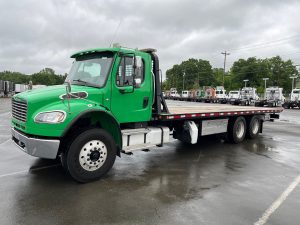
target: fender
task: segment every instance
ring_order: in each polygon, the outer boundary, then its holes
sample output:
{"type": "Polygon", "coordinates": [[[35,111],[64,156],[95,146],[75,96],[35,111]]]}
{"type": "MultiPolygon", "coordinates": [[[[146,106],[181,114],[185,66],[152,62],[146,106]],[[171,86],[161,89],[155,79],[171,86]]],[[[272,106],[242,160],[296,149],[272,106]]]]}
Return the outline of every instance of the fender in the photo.
{"type": "Polygon", "coordinates": [[[65,137],[72,128],[74,124],[80,120],[82,118],[88,115],[89,114],[91,114],[91,119],[94,119],[101,124],[103,128],[111,134],[116,143],[118,151],[118,156],[120,156],[120,151],[122,148],[122,137],[120,125],[117,121],[115,117],[109,112],[101,109],[90,109],[82,112],[77,115],[68,125],[65,129],[61,137],[65,137]],[[105,126],[105,124],[111,122],[109,127],[105,126]],[[104,120],[100,120],[101,116],[105,118],[104,120]],[[107,128],[111,128],[112,130],[107,129],[107,128]],[[108,120],[110,119],[111,121],[108,120]]]}

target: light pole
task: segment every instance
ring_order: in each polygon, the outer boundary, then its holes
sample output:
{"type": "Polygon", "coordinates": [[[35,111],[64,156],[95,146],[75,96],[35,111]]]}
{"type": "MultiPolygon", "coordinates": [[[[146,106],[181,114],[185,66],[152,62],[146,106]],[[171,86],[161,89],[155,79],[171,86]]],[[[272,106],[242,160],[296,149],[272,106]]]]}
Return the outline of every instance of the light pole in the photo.
{"type": "Polygon", "coordinates": [[[268,79],[269,81],[269,78],[263,78],[265,84],[264,97],[265,99],[266,97],[266,84],[268,79]]]}
{"type": "Polygon", "coordinates": [[[184,90],[184,83],[185,71],[183,73],[183,92],[184,90]]]}
{"type": "Polygon", "coordinates": [[[226,61],[227,55],[229,55],[231,54],[226,51],[220,53],[224,55],[224,68],[223,75],[223,79],[222,84],[223,82],[223,88],[224,86],[224,81],[226,66],[226,61]]]}
{"type": "Polygon", "coordinates": [[[288,78],[292,79],[292,91],[294,88],[294,80],[298,77],[296,76],[291,76],[288,78]]]}
{"type": "Polygon", "coordinates": [[[246,82],[245,83],[245,89],[247,86],[247,82],[250,80],[247,79],[242,81],[246,82]]]}

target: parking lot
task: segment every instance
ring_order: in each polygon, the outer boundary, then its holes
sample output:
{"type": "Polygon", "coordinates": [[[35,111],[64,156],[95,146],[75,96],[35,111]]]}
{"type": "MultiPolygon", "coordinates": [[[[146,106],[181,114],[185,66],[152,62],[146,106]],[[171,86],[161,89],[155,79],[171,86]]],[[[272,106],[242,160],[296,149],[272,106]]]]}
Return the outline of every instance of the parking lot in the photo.
{"type": "Polygon", "coordinates": [[[280,121],[264,123],[264,133],[254,140],[247,140],[243,143],[236,145],[225,143],[221,140],[206,138],[196,145],[187,145],[175,140],[161,148],[153,148],[148,152],[138,151],[131,155],[124,155],[116,160],[114,167],[105,178],[95,182],[86,184],[79,184],[75,182],[65,174],[58,161],[37,159],[22,152],[10,141],[10,99],[0,99],[0,210],[1,214],[0,224],[184,224],[227,225],[248,224],[279,224],[298,225],[300,220],[299,210],[300,206],[300,187],[297,182],[300,171],[300,141],[299,137],[300,123],[300,110],[296,109],[283,111],[280,121]]]}

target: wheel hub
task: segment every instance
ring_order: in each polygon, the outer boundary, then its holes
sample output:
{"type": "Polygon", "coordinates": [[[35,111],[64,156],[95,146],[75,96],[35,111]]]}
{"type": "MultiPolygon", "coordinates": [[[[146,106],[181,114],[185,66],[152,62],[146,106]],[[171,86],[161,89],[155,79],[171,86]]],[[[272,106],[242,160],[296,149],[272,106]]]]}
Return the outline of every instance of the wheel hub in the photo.
{"type": "Polygon", "coordinates": [[[91,152],[90,155],[90,160],[94,162],[95,161],[97,161],[100,157],[101,153],[99,151],[95,150],[91,152]]]}
{"type": "Polygon", "coordinates": [[[79,155],[79,162],[82,168],[88,171],[94,171],[98,169],[105,163],[107,156],[107,150],[106,146],[102,141],[98,140],[94,140],[87,142],[81,149],[79,155]]]}

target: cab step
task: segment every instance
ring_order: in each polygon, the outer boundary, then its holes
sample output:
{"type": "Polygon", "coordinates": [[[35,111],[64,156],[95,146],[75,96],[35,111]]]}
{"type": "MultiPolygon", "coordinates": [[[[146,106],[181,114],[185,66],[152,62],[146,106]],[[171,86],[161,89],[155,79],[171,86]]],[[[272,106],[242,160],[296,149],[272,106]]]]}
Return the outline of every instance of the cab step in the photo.
{"type": "Polygon", "coordinates": [[[123,153],[128,153],[137,150],[142,150],[157,146],[161,146],[165,143],[169,142],[170,131],[168,127],[164,127],[160,126],[161,127],[152,127],[133,129],[125,129],[121,131],[122,135],[122,141],[123,145],[122,147],[123,153]]]}
{"type": "Polygon", "coordinates": [[[157,147],[156,146],[155,144],[147,143],[145,144],[138,144],[136,145],[123,147],[123,153],[128,154],[126,153],[131,153],[132,151],[139,150],[143,150],[148,149],[153,147],[157,147]]]}

